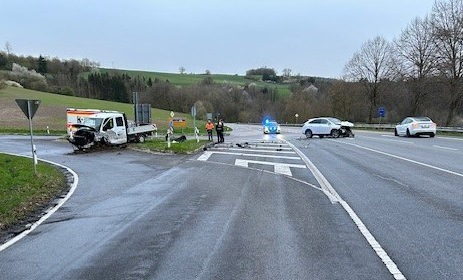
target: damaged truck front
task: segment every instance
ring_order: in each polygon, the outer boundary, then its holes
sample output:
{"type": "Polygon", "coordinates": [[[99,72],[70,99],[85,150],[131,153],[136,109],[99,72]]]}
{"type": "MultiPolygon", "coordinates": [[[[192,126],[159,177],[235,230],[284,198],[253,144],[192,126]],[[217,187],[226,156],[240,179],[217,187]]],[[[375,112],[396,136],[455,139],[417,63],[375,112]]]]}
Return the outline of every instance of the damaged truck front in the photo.
{"type": "MultiPolygon", "coordinates": [[[[153,132],[157,131],[156,124],[137,125],[128,121],[124,113],[113,111],[103,111],[93,110],[94,114],[88,115],[78,118],[78,122],[73,120],[78,113],[77,109],[68,109],[68,141],[78,149],[84,151],[92,148],[112,146],[124,146],[129,142],[143,142],[146,138],[151,136],[153,132]]],[[[88,112],[88,110],[81,110],[84,112],[88,112]]]]}

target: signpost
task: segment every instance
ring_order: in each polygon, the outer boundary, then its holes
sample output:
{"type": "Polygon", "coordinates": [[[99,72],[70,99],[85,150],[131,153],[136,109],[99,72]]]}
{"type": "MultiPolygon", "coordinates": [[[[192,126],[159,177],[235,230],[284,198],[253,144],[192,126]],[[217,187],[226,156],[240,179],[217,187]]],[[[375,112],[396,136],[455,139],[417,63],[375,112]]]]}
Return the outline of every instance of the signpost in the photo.
{"type": "Polygon", "coordinates": [[[194,132],[197,142],[199,142],[199,136],[198,138],[199,131],[196,126],[195,121],[196,116],[197,114],[197,110],[195,106],[192,106],[191,109],[191,114],[193,117],[193,128],[194,132]]]}
{"type": "Polygon", "coordinates": [[[384,118],[386,115],[386,111],[385,107],[379,107],[378,111],[379,121],[379,125],[381,125],[381,121],[383,117],[384,118]]]}
{"type": "Polygon", "coordinates": [[[29,120],[29,126],[30,130],[32,155],[34,171],[34,174],[37,175],[37,171],[36,167],[37,163],[37,159],[36,148],[33,141],[32,119],[36,112],[39,106],[41,101],[39,100],[16,99],[15,101],[24,113],[25,115],[29,120]]]}

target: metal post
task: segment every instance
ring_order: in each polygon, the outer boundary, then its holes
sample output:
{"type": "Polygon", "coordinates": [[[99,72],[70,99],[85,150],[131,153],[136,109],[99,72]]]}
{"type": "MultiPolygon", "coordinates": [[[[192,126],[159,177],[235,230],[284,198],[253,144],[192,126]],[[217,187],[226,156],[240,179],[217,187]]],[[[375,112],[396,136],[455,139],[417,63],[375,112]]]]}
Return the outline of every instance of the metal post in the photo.
{"type": "Polygon", "coordinates": [[[33,134],[32,123],[31,110],[32,112],[30,100],[27,101],[28,109],[28,114],[30,133],[31,146],[32,154],[33,165],[34,171],[34,175],[37,175],[37,168],[36,170],[37,159],[35,146],[33,140],[33,134]]]}
{"type": "Polygon", "coordinates": [[[134,119],[136,125],[138,125],[138,92],[133,92],[134,111],[135,116],[134,119]]]}

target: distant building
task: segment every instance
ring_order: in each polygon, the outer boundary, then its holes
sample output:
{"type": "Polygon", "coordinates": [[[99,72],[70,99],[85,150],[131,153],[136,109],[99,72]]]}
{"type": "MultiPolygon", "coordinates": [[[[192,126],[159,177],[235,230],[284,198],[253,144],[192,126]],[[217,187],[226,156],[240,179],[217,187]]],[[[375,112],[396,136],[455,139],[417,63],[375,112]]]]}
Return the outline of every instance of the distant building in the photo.
{"type": "Polygon", "coordinates": [[[305,92],[312,93],[316,93],[318,92],[318,88],[316,87],[312,84],[310,86],[306,87],[303,91],[305,92]]]}

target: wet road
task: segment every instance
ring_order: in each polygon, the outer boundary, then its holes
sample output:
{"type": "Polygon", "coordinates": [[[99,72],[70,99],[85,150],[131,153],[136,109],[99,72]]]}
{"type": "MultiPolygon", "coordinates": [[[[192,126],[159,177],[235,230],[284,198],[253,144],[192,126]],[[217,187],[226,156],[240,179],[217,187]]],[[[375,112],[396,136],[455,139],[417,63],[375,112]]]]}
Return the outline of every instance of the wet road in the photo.
{"type": "MultiPolygon", "coordinates": [[[[349,204],[408,279],[449,279],[461,272],[460,267],[451,263],[430,265],[423,257],[430,256],[432,262],[446,254],[454,261],[462,260],[459,252],[450,250],[449,243],[461,239],[461,223],[456,220],[438,224],[452,230],[433,245],[431,241],[443,232],[431,224],[443,216],[434,215],[443,209],[457,213],[461,203],[449,196],[459,195],[460,178],[446,177],[445,187],[453,194],[438,193],[439,200],[429,196],[416,199],[419,183],[411,182],[397,192],[397,186],[403,185],[408,176],[395,174],[406,168],[416,168],[417,164],[400,164],[382,171],[371,169],[380,166],[393,166],[398,159],[368,150],[387,146],[377,134],[358,135],[355,139],[302,139],[296,129],[288,129],[280,135],[263,135],[257,127],[241,125],[226,140],[226,144],[195,155],[184,156],[147,154],[126,149],[74,155],[68,143],[47,138],[36,139],[39,157],[71,167],[79,175],[79,184],[71,198],[52,216],[29,235],[0,253],[0,275],[6,279],[373,279],[395,279],[389,270],[354,222],[343,203],[349,204]],[[336,201],[308,168],[297,167],[306,164],[282,138],[287,140],[309,158],[334,189],[340,201],[336,201]],[[439,210],[427,207],[431,202],[447,204],[439,210]],[[232,150],[245,141],[250,145],[241,151],[232,150]],[[413,232],[419,232],[419,238],[413,238],[413,232]],[[415,245],[425,246],[418,250],[415,245]],[[276,142],[281,146],[272,148],[276,142]]],[[[27,137],[0,136],[0,150],[30,155],[30,143],[27,137]]],[[[438,185],[436,180],[429,185],[428,193],[438,185]]],[[[434,171],[411,169],[425,175],[434,171]]],[[[419,180],[430,180],[435,177],[428,176],[419,180]]],[[[394,141],[409,141],[400,137],[394,141]]]]}

